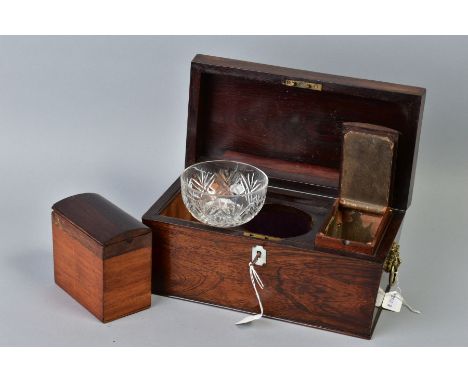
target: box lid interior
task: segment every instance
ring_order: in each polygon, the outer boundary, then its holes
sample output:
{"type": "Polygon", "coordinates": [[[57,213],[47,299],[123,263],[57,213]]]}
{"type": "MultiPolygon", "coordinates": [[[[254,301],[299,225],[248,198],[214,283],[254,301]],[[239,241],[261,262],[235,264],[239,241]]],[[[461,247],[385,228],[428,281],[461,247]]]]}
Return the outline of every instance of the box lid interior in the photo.
{"type": "Polygon", "coordinates": [[[398,150],[396,157],[394,186],[389,205],[394,208],[405,210],[410,205],[425,90],[421,88],[324,74],[201,55],[197,55],[192,62],[191,73],[186,160],[186,166],[205,160],[228,159],[246,162],[257,166],[266,172],[270,178],[299,183],[303,186],[311,185],[339,190],[342,148],[342,130],[344,122],[358,122],[384,126],[399,131],[398,150]]]}

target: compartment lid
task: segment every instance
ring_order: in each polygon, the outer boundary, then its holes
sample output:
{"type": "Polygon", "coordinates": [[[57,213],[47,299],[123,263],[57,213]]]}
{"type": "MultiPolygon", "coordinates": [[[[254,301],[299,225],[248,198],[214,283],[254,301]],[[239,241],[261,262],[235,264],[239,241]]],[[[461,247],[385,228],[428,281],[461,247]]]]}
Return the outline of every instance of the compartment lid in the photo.
{"type": "Polygon", "coordinates": [[[342,166],[340,181],[340,204],[355,209],[378,213],[383,213],[389,204],[390,194],[392,187],[394,162],[398,139],[398,132],[381,126],[358,123],[343,123],[343,143],[342,166]]]}
{"type": "Polygon", "coordinates": [[[54,204],[51,208],[69,220],[72,223],[102,245],[108,245],[149,233],[150,229],[118,207],[100,195],[95,193],[83,193],[66,198],[54,204]]]}
{"type": "Polygon", "coordinates": [[[186,166],[205,160],[230,159],[250,163],[264,170],[270,178],[296,183],[298,187],[313,190],[317,186],[339,190],[342,146],[342,126],[344,122],[357,122],[384,126],[399,131],[399,140],[395,171],[394,190],[390,202],[392,207],[405,210],[410,203],[424,99],[425,89],[416,87],[324,74],[202,55],[198,55],[192,60],[190,85],[186,161],[186,166]]]}

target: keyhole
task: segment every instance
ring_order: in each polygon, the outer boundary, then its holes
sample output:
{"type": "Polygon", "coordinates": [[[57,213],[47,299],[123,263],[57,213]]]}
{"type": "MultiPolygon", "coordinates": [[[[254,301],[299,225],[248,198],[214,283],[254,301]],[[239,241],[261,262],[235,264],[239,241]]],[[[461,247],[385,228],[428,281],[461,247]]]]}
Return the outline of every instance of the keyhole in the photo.
{"type": "Polygon", "coordinates": [[[266,250],[261,246],[256,246],[252,248],[251,257],[251,261],[253,265],[257,265],[261,266],[265,264],[266,264],[266,250]]]}

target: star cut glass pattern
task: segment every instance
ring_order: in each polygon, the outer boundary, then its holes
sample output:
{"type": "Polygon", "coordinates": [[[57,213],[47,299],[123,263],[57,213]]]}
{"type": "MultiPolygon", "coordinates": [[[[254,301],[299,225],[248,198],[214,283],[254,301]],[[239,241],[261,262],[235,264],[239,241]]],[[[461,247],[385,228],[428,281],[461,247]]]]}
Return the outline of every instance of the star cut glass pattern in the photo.
{"type": "Polygon", "coordinates": [[[244,224],[252,219],[261,209],[265,201],[268,183],[268,178],[264,172],[251,165],[239,162],[220,160],[197,163],[187,168],[181,176],[181,190],[183,202],[191,214],[202,223],[218,227],[234,227],[244,224]]]}

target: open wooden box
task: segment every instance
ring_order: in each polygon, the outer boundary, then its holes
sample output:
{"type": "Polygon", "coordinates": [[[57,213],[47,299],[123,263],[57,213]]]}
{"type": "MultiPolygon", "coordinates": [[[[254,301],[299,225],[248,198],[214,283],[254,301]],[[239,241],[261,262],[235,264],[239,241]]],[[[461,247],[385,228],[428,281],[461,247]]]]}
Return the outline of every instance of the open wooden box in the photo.
{"type": "Polygon", "coordinates": [[[343,122],[343,131],[342,160],[340,182],[340,196],[335,202],[329,217],[316,237],[315,243],[318,248],[327,248],[364,254],[373,255],[384,235],[392,210],[389,206],[390,191],[392,187],[393,173],[399,133],[395,130],[370,124],[343,122]]]}
{"type": "Polygon", "coordinates": [[[420,88],[309,72],[207,56],[199,55],[192,60],[186,157],[186,166],[206,160],[229,159],[249,163],[265,170],[270,180],[266,203],[260,213],[244,226],[225,229],[214,228],[197,222],[186,209],[181,200],[179,178],[143,216],[143,222],[153,230],[153,293],[171,296],[249,312],[257,312],[258,306],[249,278],[248,267],[253,246],[262,245],[267,252],[267,262],[258,271],[266,287],[261,293],[266,316],[370,339],[378,317],[375,302],[382,275],[382,267],[410,203],[425,90],[420,88]],[[386,209],[374,217],[374,210],[365,212],[364,217],[381,223],[373,234],[374,240],[349,240],[333,228],[333,216],[343,215],[347,220],[347,199],[343,192],[343,178],[340,183],[344,129],[368,129],[371,123],[372,135],[388,135],[394,139],[386,209]]]}

